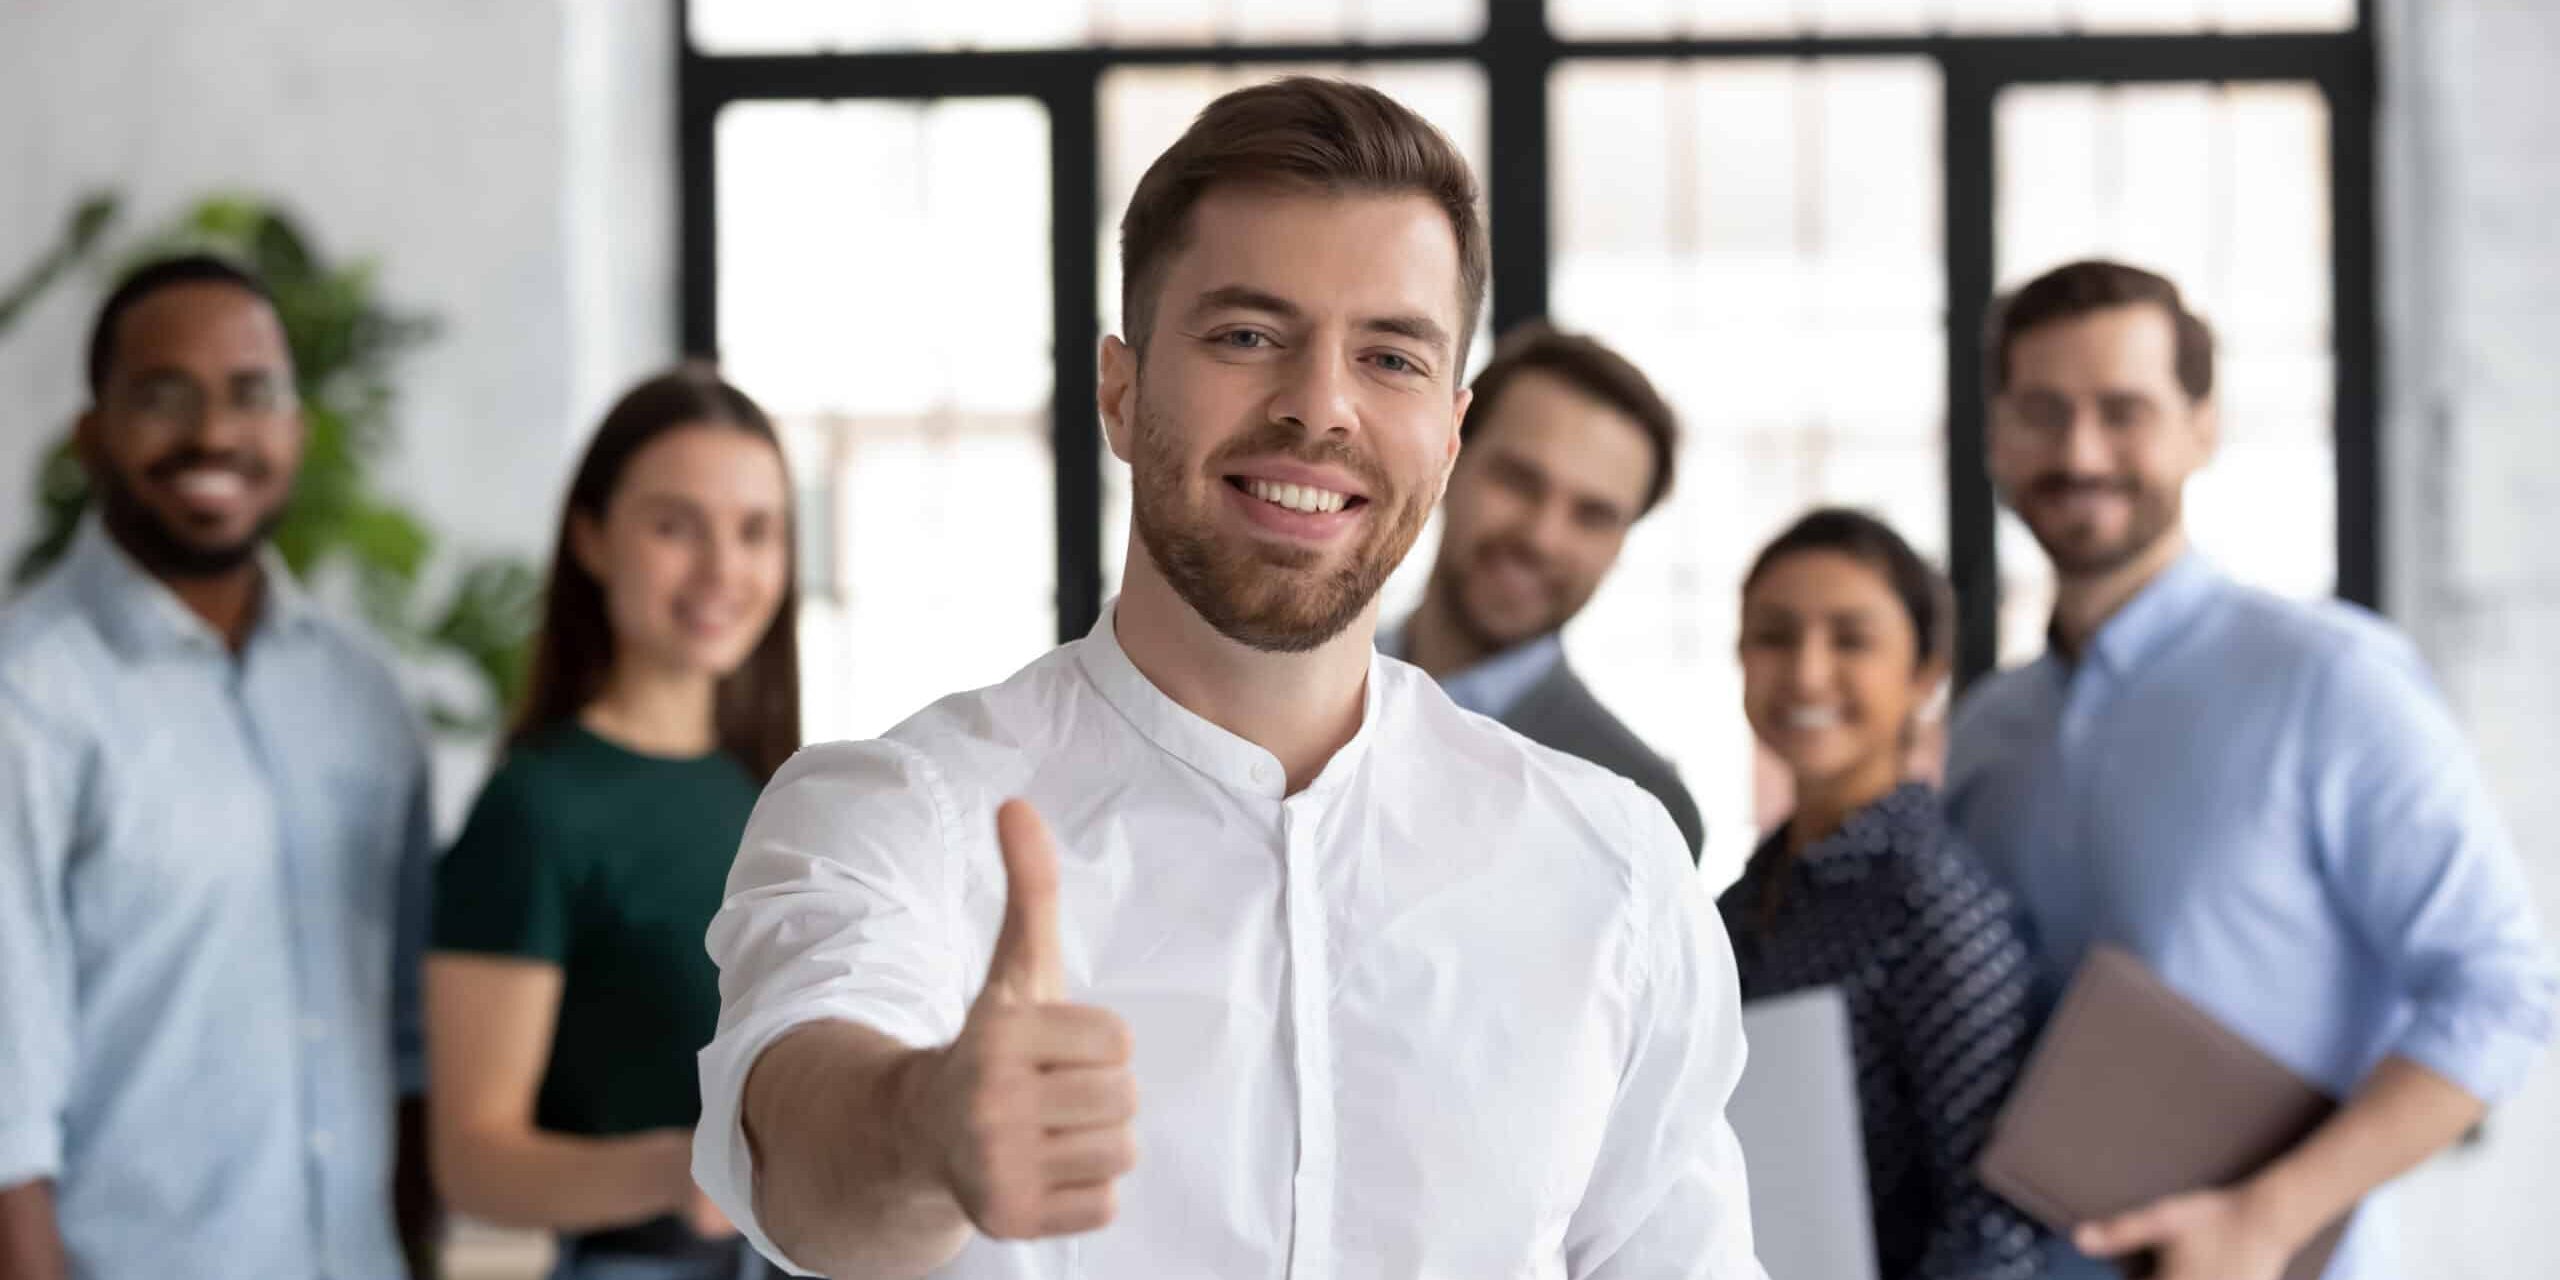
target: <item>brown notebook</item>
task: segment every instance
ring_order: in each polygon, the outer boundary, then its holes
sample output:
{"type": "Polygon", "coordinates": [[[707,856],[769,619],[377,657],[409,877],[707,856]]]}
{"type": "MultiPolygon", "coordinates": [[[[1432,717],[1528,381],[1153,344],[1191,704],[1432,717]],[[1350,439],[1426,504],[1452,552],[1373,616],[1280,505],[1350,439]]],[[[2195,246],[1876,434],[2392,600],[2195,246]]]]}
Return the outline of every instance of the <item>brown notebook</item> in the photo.
{"type": "MultiPolygon", "coordinates": [[[[2145,1205],[2167,1195],[2236,1183],[2299,1143],[2335,1112],[2337,1103],[2180,996],[2123,949],[2093,947],[2031,1057],[1977,1164],[1984,1184],[2057,1232],[2145,1205]]],[[[2309,1243],[2286,1271],[2284,1280],[2319,1280],[2348,1223],[2344,1216],[2309,1243]]]]}

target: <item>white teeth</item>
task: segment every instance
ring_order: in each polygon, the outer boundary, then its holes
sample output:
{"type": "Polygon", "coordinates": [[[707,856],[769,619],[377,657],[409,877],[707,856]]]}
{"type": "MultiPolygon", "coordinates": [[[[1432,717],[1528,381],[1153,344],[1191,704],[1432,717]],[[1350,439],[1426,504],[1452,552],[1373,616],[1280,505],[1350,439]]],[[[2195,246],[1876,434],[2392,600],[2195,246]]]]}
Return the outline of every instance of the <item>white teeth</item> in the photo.
{"type": "Polygon", "coordinates": [[[182,494],[190,498],[222,501],[236,499],[246,492],[246,483],[236,471],[207,468],[180,473],[174,480],[174,487],[182,494]]]}
{"type": "Polygon", "coordinates": [[[1836,708],[1799,708],[1789,712],[1786,717],[1787,724],[1793,728],[1808,730],[1828,729],[1838,727],[1842,720],[1836,708]]]}
{"type": "Polygon", "coordinates": [[[1246,481],[1246,489],[1252,496],[1279,506],[1304,513],[1328,513],[1340,511],[1347,503],[1348,495],[1307,486],[1271,482],[1255,479],[1246,481]]]}

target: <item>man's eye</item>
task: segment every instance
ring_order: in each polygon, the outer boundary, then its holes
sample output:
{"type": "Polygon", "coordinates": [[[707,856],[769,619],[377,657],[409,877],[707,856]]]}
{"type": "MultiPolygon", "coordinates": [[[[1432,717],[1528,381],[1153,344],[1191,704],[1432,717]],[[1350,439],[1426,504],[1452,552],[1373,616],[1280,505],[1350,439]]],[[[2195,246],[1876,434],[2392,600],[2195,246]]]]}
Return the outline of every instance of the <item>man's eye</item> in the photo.
{"type": "Polygon", "coordinates": [[[1384,353],[1377,357],[1377,364],[1391,372],[1410,372],[1417,371],[1418,367],[1405,357],[1394,353],[1384,353]]]}
{"type": "Polygon", "coordinates": [[[1268,345],[1269,341],[1267,336],[1257,331],[1241,330],[1218,335],[1214,340],[1220,344],[1240,349],[1252,349],[1268,345]]]}
{"type": "Polygon", "coordinates": [[[174,383],[162,382],[148,385],[137,390],[134,401],[136,408],[148,415],[173,416],[187,413],[194,397],[189,389],[174,383]]]}

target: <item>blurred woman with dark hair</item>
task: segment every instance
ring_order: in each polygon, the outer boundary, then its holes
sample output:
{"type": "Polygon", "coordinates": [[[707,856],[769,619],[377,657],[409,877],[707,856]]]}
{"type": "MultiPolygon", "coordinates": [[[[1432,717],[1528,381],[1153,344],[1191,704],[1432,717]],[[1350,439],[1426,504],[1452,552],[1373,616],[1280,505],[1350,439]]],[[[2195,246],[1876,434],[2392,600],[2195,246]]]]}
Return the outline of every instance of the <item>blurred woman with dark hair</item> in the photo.
{"type": "Polygon", "coordinates": [[[663,374],[635,387],[609,412],[578,468],[565,505],[529,687],[502,761],[438,872],[432,948],[426,967],[433,1164],[446,1203],[479,1219],[560,1233],[558,1280],[718,1280],[759,1273],[762,1264],[692,1183],[691,1137],[700,1106],[694,1054],[713,1037],[720,998],[703,937],[722,900],[726,875],[759,789],[799,744],[791,487],[769,419],[747,396],[703,371],[663,374]]]}
{"type": "Polygon", "coordinates": [[[1790,773],[1797,807],[1720,899],[1746,1001],[1824,986],[1840,988],[1850,1013],[1880,1274],[1888,1280],[2022,1280],[2042,1274],[2038,1228],[1979,1184],[1972,1167],[2031,1044],[2030,955],[2011,904],[1944,821],[1933,789],[1908,779],[1905,763],[1921,719],[1947,679],[1952,607],[1942,578],[1888,525],[1858,512],[1826,508],[1806,516],[1763,550],[1744,583],[1740,648],[1747,716],[1758,738],[1790,773]]]}

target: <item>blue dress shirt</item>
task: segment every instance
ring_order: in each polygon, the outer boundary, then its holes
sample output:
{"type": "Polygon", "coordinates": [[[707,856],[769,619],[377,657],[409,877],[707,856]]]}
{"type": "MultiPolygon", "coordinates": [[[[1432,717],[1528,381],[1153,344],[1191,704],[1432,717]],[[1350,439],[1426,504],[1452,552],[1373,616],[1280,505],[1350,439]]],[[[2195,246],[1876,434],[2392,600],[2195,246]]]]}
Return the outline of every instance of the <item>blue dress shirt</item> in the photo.
{"type": "MultiPolygon", "coordinates": [[[[2203,1009],[2317,1085],[2344,1099],[2385,1056],[2406,1056],[2493,1103],[2519,1086],[2552,1032],[2556,979],[2513,848],[2466,746],[2412,645],[2373,615],[2343,604],[2302,605],[2239,585],[2193,554],[2171,567],[2100,628],[2077,663],[2055,654],[1989,680],[1961,707],[1952,729],[1947,792],[1951,815],[1987,866],[2013,886],[2038,931],[2049,999],[2095,942],[2123,945],[2203,1009]]],[[[2375,1197],[2328,1273],[2332,1280],[2376,1280],[2401,1274],[2387,1252],[2387,1212],[2375,1197]]]]}
{"type": "MultiPolygon", "coordinates": [[[[1550,632],[1479,661],[1438,680],[1442,689],[1460,708],[1497,720],[1502,719],[1564,659],[1560,632],[1550,632]]],[[[1401,626],[1381,635],[1377,648],[1388,656],[1403,658],[1406,639],[1405,628],[1401,626]]]]}
{"type": "Polygon", "coordinates": [[[0,1187],[50,1178],[73,1276],[368,1280],[405,1275],[389,1204],[396,1095],[421,1083],[415,990],[430,858],[424,747],[389,671],[366,647],[321,617],[271,556],[256,625],[239,654],[124,555],[92,520],[63,564],[0,614],[0,1187]]]}

